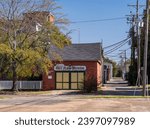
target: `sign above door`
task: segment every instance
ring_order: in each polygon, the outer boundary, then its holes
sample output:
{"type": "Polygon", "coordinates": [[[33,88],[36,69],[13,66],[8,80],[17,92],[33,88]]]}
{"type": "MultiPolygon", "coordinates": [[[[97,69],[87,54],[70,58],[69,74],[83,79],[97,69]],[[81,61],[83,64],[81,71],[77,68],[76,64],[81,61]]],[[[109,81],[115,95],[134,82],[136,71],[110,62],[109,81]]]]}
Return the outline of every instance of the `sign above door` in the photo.
{"type": "Polygon", "coordinates": [[[58,65],[54,66],[54,70],[57,71],[85,71],[86,70],[86,66],[66,66],[63,64],[56,64],[58,65]]]}

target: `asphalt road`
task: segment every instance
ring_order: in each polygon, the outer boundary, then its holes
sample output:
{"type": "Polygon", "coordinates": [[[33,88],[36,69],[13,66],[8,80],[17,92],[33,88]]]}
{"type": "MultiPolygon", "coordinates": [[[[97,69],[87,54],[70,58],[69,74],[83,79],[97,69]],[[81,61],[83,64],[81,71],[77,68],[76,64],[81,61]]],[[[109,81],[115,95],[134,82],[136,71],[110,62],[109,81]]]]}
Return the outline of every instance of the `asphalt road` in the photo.
{"type": "Polygon", "coordinates": [[[19,112],[46,112],[62,111],[67,112],[86,112],[107,111],[107,112],[111,111],[118,112],[123,111],[127,112],[134,111],[150,111],[150,100],[145,98],[99,98],[98,99],[92,98],[85,98],[85,96],[74,96],[56,95],[50,96],[52,95],[45,95],[47,96],[42,96],[18,97],[20,98],[16,97],[7,99],[0,100],[0,111],[3,112],[14,112],[12,111],[19,112]]]}
{"type": "MultiPolygon", "coordinates": [[[[110,112],[145,112],[150,111],[150,99],[148,98],[98,98],[98,95],[90,95],[70,94],[66,93],[62,94],[63,90],[61,93],[57,93],[57,91],[53,91],[52,93],[43,95],[15,95],[11,95],[7,98],[3,99],[0,100],[0,111],[3,112],[61,112],[110,112]]],[[[120,84],[119,87],[122,85],[124,88],[124,84],[120,84]]],[[[116,86],[116,84],[111,84],[112,86],[116,86]]],[[[108,91],[106,87],[104,91],[108,91]]],[[[108,90],[110,90],[110,86],[108,90]]]]}

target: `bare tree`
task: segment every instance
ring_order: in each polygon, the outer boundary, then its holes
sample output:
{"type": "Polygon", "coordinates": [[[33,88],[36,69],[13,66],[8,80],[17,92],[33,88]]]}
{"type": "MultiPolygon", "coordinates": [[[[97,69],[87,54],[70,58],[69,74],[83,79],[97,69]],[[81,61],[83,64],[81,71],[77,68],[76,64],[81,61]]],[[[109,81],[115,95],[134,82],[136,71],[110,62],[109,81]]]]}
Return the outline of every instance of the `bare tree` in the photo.
{"type": "MultiPolygon", "coordinates": [[[[65,45],[70,44],[70,39],[69,41],[68,35],[63,34],[60,30],[55,24],[67,24],[66,20],[62,17],[57,17],[58,13],[54,12],[61,7],[56,5],[55,1],[51,0],[0,0],[0,34],[1,32],[0,39],[0,52],[1,58],[5,57],[7,60],[7,65],[10,64],[8,70],[12,71],[13,86],[12,88],[13,92],[18,90],[16,84],[18,77],[30,76],[33,72],[38,74],[42,72],[47,72],[52,63],[48,57],[48,50],[51,45],[55,45],[58,47],[62,47],[65,45]]],[[[1,62],[5,65],[6,60],[1,62]]]]}

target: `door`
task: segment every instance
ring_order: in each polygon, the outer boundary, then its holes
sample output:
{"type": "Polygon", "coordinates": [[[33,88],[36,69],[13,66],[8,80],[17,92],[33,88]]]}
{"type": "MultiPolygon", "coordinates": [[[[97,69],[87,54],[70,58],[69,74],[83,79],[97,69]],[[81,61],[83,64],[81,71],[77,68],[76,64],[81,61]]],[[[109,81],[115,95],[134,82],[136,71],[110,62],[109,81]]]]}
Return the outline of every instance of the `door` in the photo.
{"type": "Polygon", "coordinates": [[[69,89],[69,72],[56,72],[56,89],[63,89],[66,90],[64,89],[69,89]]]}
{"type": "Polygon", "coordinates": [[[70,77],[71,77],[70,85],[70,89],[83,89],[84,83],[84,72],[71,72],[70,75],[71,73],[70,77]]]}
{"type": "Polygon", "coordinates": [[[68,89],[70,89],[74,90],[83,89],[84,84],[85,72],[56,72],[56,89],[65,89],[63,90],[68,89]]]}

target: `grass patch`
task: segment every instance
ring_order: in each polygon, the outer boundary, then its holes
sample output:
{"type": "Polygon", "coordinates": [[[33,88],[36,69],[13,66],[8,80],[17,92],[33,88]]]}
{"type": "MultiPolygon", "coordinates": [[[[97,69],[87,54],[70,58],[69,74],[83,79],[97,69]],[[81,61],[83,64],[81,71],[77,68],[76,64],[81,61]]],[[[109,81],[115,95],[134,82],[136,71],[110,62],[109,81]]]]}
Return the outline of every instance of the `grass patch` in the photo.
{"type": "Polygon", "coordinates": [[[39,95],[42,94],[40,95],[46,94],[50,94],[50,91],[20,91],[16,93],[18,94],[16,95],[39,95]]]}
{"type": "Polygon", "coordinates": [[[4,98],[0,96],[0,99],[2,99],[4,98]]]}
{"type": "Polygon", "coordinates": [[[20,91],[16,92],[8,91],[0,91],[0,94],[3,95],[38,95],[42,94],[40,95],[44,94],[48,94],[51,92],[49,91],[20,91]]]}
{"type": "Polygon", "coordinates": [[[5,98],[6,97],[0,96],[0,100],[5,98]]]}

